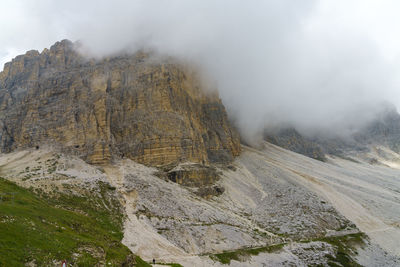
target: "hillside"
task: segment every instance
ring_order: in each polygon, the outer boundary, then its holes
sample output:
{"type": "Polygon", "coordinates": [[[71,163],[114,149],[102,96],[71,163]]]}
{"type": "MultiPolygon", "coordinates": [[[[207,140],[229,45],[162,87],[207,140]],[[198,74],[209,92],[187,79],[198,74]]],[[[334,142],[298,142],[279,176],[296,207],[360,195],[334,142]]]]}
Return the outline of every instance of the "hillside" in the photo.
{"type": "Polygon", "coordinates": [[[400,180],[400,164],[399,143],[400,115],[390,108],[349,139],[315,138],[304,136],[294,128],[266,131],[264,137],[268,141],[255,148],[241,145],[239,136],[229,119],[217,92],[199,76],[194,67],[149,51],[98,59],[88,59],[79,54],[77,45],[65,39],[42,52],[30,51],[6,64],[0,75],[0,224],[0,266],[58,266],[65,259],[73,266],[147,266],[154,258],[159,265],[187,266],[400,266],[400,180]]]}
{"type": "Polygon", "coordinates": [[[136,258],[125,245],[121,244],[124,213],[119,203],[113,197],[114,193],[107,186],[99,184],[100,191],[76,195],[53,191],[47,192],[40,190],[31,190],[22,188],[0,177],[0,266],[60,266],[62,261],[66,260],[69,264],[79,266],[93,266],[97,264],[115,266],[128,266],[136,263],[136,258]]]}
{"type": "Polygon", "coordinates": [[[61,154],[51,170],[46,166],[55,153],[50,150],[36,149],[3,154],[0,158],[0,175],[25,187],[41,188],[44,192],[78,192],[83,188],[97,188],[100,180],[104,182],[110,190],[118,195],[125,214],[123,243],[134,253],[147,260],[156,259],[162,262],[174,262],[186,266],[202,265],[209,266],[255,266],[285,266],[290,263],[300,266],[309,264],[358,263],[367,266],[396,266],[400,261],[396,243],[400,234],[398,222],[400,185],[395,177],[399,177],[399,170],[383,166],[370,165],[367,161],[356,163],[352,161],[329,157],[326,163],[314,160],[266,143],[261,151],[243,146],[243,154],[233,162],[229,168],[219,169],[222,178],[215,184],[224,188],[224,192],[218,196],[203,198],[197,194],[197,188],[182,186],[157,176],[159,171],[126,159],[112,165],[98,166],[90,165],[75,157],[61,154]]]}

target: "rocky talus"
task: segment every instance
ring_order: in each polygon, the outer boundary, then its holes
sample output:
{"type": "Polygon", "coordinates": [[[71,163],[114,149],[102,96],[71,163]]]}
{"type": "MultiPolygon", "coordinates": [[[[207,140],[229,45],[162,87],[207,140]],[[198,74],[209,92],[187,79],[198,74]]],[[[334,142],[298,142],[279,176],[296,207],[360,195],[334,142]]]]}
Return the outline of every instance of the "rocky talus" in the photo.
{"type": "Polygon", "coordinates": [[[204,165],[229,162],[240,153],[240,144],[238,135],[229,123],[225,109],[217,93],[206,90],[195,71],[171,59],[157,58],[150,53],[138,52],[134,54],[96,60],[88,60],[75,51],[75,45],[68,40],[64,40],[43,51],[30,51],[5,64],[4,69],[0,74],[0,152],[9,152],[19,148],[36,147],[47,145],[58,147],[64,152],[76,155],[90,163],[99,164],[107,163],[114,158],[129,158],[146,165],[155,166],[175,166],[182,162],[191,162],[204,165]]]}

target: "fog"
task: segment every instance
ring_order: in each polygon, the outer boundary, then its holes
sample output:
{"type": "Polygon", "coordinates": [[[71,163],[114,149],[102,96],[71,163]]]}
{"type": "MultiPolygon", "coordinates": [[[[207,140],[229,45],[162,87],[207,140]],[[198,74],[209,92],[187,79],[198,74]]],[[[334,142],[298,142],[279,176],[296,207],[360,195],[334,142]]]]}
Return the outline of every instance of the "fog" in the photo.
{"type": "Polygon", "coordinates": [[[31,49],[41,50],[62,39],[79,40],[83,46],[82,52],[90,56],[101,57],[144,48],[150,48],[162,54],[174,56],[197,65],[217,86],[223,103],[245,139],[252,140],[266,127],[285,125],[294,126],[307,135],[322,132],[346,136],[369,121],[382,106],[381,102],[388,101],[399,107],[400,103],[399,77],[400,71],[400,17],[398,13],[400,5],[397,1],[337,0],[316,1],[276,0],[257,1],[217,0],[191,1],[187,0],[85,1],[70,0],[66,1],[13,1],[2,2],[2,15],[0,19],[0,64],[4,63],[19,54],[31,49]]]}

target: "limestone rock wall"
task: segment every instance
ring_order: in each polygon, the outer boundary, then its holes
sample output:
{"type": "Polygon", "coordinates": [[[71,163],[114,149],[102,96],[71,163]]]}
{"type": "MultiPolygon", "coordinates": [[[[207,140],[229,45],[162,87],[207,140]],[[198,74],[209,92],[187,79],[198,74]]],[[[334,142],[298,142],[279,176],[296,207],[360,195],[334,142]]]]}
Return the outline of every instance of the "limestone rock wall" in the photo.
{"type": "Polygon", "coordinates": [[[48,144],[59,146],[62,150],[79,156],[88,162],[99,164],[108,162],[114,157],[127,157],[144,164],[154,166],[175,165],[181,162],[188,161],[204,164],[213,163],[228,162],[240,153],[239,137],[235,130],[230,126],[224,106],[216,93],[206,92],[194,71],[169,59],[156,59],[148,54],[139,52],[131,56],[122,56],[104,59],[100,61],[88,60],[78,54],[70,41],[64,40],[41,52],[30,51],[5,64],[4,70],[0,74],[0,152],[9,152],[18,148],[32,147],[48,144]]]}

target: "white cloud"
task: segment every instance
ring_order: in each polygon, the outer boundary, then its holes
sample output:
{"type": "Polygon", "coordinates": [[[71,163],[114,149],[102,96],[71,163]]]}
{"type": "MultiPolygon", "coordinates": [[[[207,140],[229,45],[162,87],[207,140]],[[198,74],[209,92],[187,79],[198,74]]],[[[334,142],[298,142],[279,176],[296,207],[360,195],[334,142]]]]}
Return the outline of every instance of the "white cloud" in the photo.
{"type": "Polygon", "coordinates": [[[290,122],[304,129],[337,129],[342,132],[369,119],[371,109],[383,100],[388,100],[400,106],[399,80],[400,54],[400,17],[396,14],[400,6],[397,1],[333,0],[320,1],[270,0],[262,1],[216,0],[190,1],[186,0],[86,1],[15,0],[2,3],[4,16],[0,16],[0,64],[29,49],[42,49],[61,39],[81,40],[91,55],[106,55],[145,46],[192,61],[202,66],[205,71],[216,80],[221,96],[231,115],[236,118],[245,135],[252,136],[265,124],[290,122]],[[349,114],[355,114],[356,119],[349,119],[349,114]]]}

